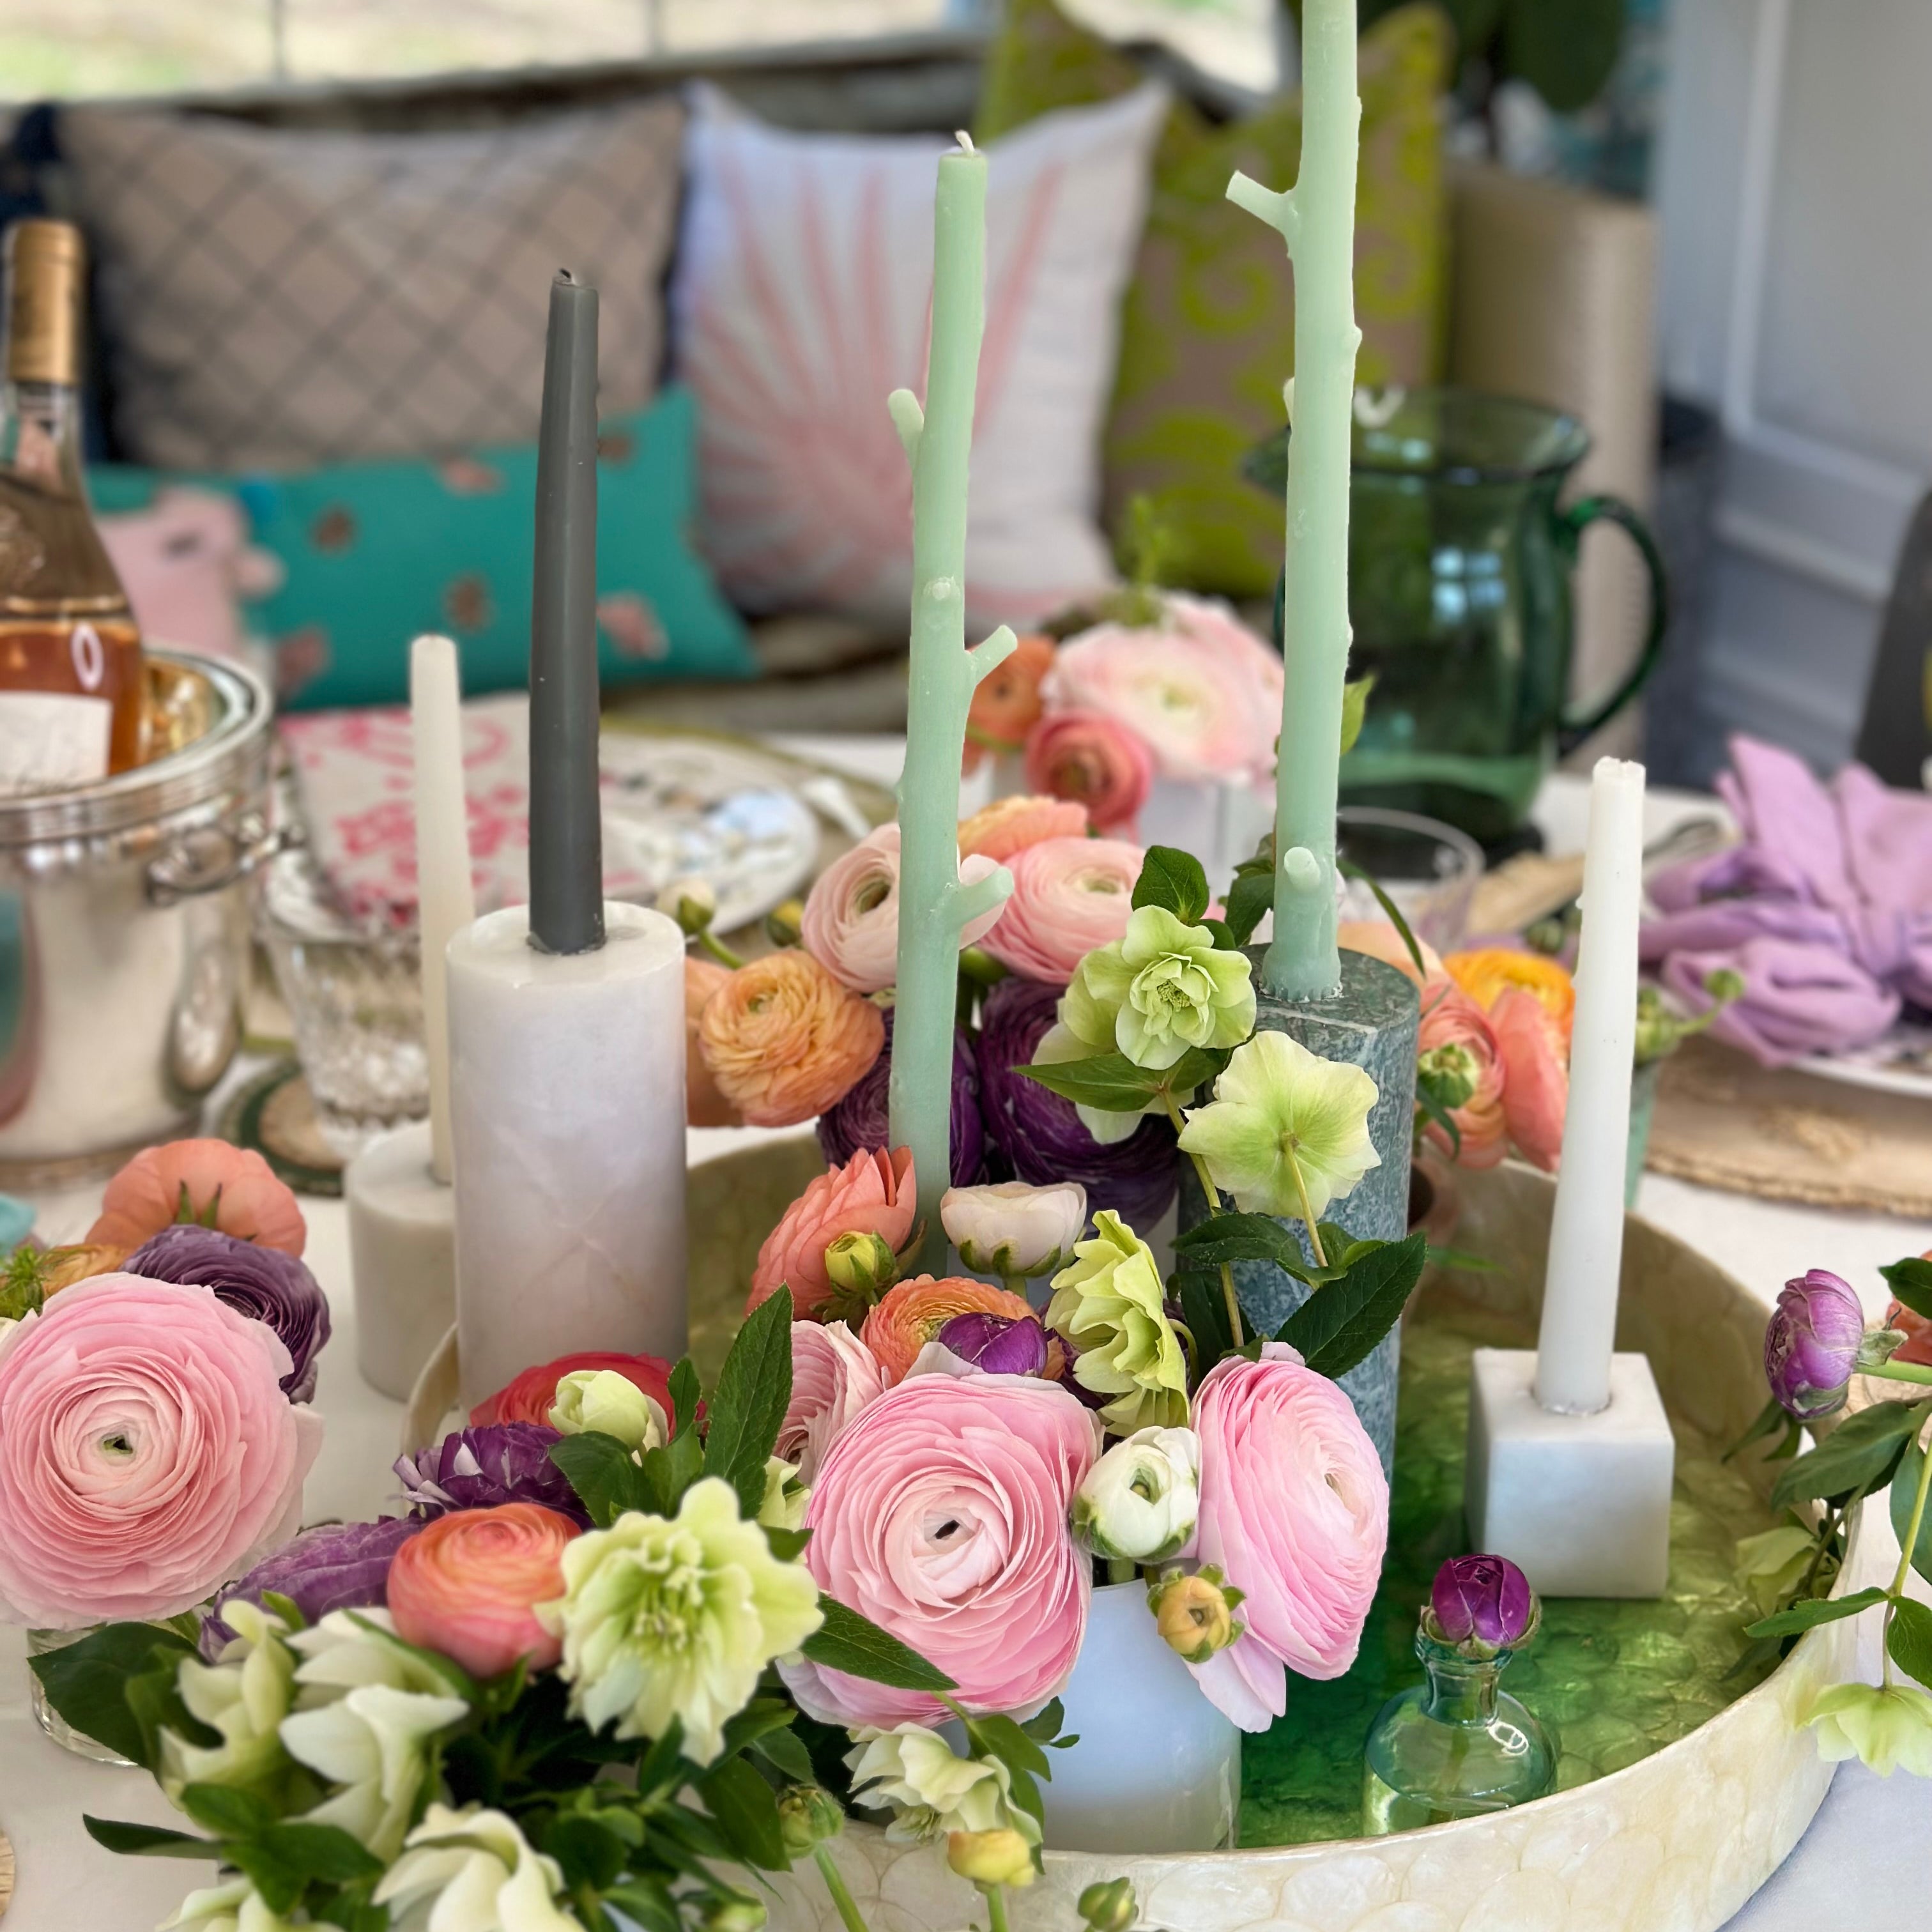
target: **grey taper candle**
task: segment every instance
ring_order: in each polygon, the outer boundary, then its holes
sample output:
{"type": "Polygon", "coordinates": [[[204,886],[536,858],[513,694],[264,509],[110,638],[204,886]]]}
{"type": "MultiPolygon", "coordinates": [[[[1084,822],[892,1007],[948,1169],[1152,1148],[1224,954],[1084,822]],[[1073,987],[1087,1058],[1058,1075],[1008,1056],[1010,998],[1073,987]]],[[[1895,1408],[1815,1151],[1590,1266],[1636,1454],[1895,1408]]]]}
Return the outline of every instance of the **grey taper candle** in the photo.
{"type": "Polygon", "coordinates": [[[537,467],[530,685],[530,943],[543,951],[580,954],[604,945],[598,755],[598,687],[596,650],[596,582],[598,292],[561,270],[551,285],[537,467]]]}

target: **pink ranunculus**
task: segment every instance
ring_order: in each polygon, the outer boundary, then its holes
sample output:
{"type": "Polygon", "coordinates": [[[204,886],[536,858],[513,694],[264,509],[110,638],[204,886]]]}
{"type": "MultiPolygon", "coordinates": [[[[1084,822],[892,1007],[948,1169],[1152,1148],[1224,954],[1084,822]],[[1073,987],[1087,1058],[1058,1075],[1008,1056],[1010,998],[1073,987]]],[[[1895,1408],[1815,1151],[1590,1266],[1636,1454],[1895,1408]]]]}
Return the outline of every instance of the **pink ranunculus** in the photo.
{"type": "Polygon", "coordinates": [[[1201,1442],[1200,1499],[1196,1555],[1246,1594],[1237,1613],[1247,1629],[1234,1644],[1195,1669],[1204,1694],[1238,1726],[1262,1731],[1286,1709],[1287,1670],[1318,1680],[1340,1676],[1353,1662],[1379,1576],[1388,1530],[1389,1490],[1378,1456],[1347,1396],[1334,1382],[1308,1369],[1292,1348],[1268,1342],[1260,1360],[1226,1360],[1205,1377],[1195,1396],[1191,1421],[1201,1442]]]}
{"type": "MultiPolygon", "coordinates": [[[[901,832],[896,822],[879,826],[830,864],[814,883],[806,900],[801,924],[802,944],[836,979],[856,992],[868,994],[892,986],[896,973],[901,832]]],[[[996,862],[982,854],[965,858],[958,871],[962,882],[973,884],[996,870],[996,862]]],[[[976,944],[999,920],[1001,908],[998,908],[968,925],[961,935],[962,946],[976,944]]]]}
{"type": "Polygon", "coordinates": [[[1508,1150],[1506,1072],[1499,1046],[1487,1015],[1444,974],[1426,982],[1422,990],[1418,1054],[1422,1066],[1462,1075],[1474,1082],[1468,1100],[1449,1110],[1460,1138],[1454,1145],[1441,1125],[1431,1122],[1426,1132],[1440,1150],[1466,1167],[1483,1169],[1500,1163],[1508,1150]]]}
{"type": "Polygon", "coordinates": [[[862,1149],[846,1163],[814,1179],[788,1209],[759,1251],[746,1307],[748,1314],[784,1284],[790,1288],[795,1317],[811,1320],[832,1292],[824,1260],[826,1249],[844,1234],[876,1233],[896,1252],[907,1246],[917,1207],[912,1154],[903,1148],[893,1154],[862,1149]]]}
{"type": "Polygon", "coordinates": [[[1443,962],[1434,947],[1418,936],[1416,944],[1421,954],[1424,970],[1419,973],[1414,958],[1392,921],[1379,920],[1340,920],[1336,927],[1336,941],[1340,948],[1366,954],[1394,968],[1419,987],[1447,976],[1443,962]]]}
{"type": "Polygon", "coordinates": [[[1019,851],[1048,838],[1084,837],[1089,828],[1088,814],[1083,805],[1048,796],[1012,795],[998,799],[958,824],[958,842],[962,856],[985,857],[1001,863],[1010,862],[1019,851]]]}
{"type": "Polygon", "coordinates": [[[1117,840],[1081,838],[1050,839],[1024,849],[1012,862],[1014,890],[1000,923],[986,938],[984,949],[1010,970],[1026,979],[1064,986],[1087,952],[1123,938],[1132,909],[1132,896],[1144,855],[1139,847],[1117,840]]]}
{"type": "Polygon", "coordinates": [[[1509,1138],[1522,1157],[1546,1171],[1555,1171],[1559,1162],[1569,1080],[1555,1022],[1533,993],[1515,986],[1502,992],[1487,1016],[1504,1066],[1504,1109],[1509,1138]]]}
{"type": "MultiPolygon", "coordinates": [[[[826,1593],[892,1632],[956,1681],[957,1700],[973,1712],[1031,1712],[1056,1694],[1071,1673],[1084,1636],[1091,1586],[1091,1562],[1074,1544],[1067,1526],[1071,1502],[1100,1450],[1099,1420],[1058,1384],[1023,1376],[982,1376],[962,1381],[938,1374],[914,1377],[874,1400],[838,1437],[819,1469],[804,1519],[812,1534],[802,1559],[826,1593]]],[[[801,1708],[823,1722],[884,1726],[944,1720],[946,1708],[928,1694],[892,1688],[803,1661],[779,1666],[801,1708]]]]}
{"type": "Polygon", "coordinates": [[[562,1640],[546,1630],[535,1616],[535,1606],[563,1597],[562,1552],[580,1532],[579,1525],[557,1511],[532,1502],[514,1502],[491,1508],[458,1510],[440,1516],[399,1547],[389,1566],[386,1603],[400,1637],[452,1658],[475,1677],[496,1677],[524,1658],[533,1671],[550,1669],[561,1655],[562,1640]]]}
{"type": "Polygon", "coordinates": [[[214,1138],[178,1141],[142,1150],[116,1173],[104,1191],[101,1213],[85,1238],[88,1244],[118,1244],[130,1250],[178,1220],[202,1220],[213,1209],[212,1226],[224,1232],[300,1257],[305,1243],[305,1222],[293,1194],[258,1153],[214,1138]]]}
{"type": "Polygon", "coordinates": [[[1101,836],[1132,836],[1136,817],[1148,796],[1154,776],[1153,756],[1141,738],[1106,714],[1068,710],[1040,718],[1026,740],[1024,768],[1028,784],[1058,797],[1080,802],[1101,836]]]}
{"type": "Polygon", "coordinates": [[[0,1618],[39,1627],[70,1629],[104,1619],[161,1619],[185,1610],[242,1572],[298,1528],[302,1482],[321,1444],[322,1422],[308,1406],[290,1404],[280,1384],[292,1369],[288,1349],[271,1328],[223,1304],[212,1290],[116,1273],[73,1284],[0,1340],[0,1618]]]}
{"type": "Polygon", "coordinates": [[[1112,718],[1146,744],[1160,776],[1182,782],[1264,781],[1271,778],[1282,705],[1282,661],[1220,603],[1170,592],[1164,596],[1162,622],[1142,628],[1106,622],[1064,643],[1042,687],[1046,712],[1096,712],[1112,718]]]}
{"type": "Polygon", "coordinates": [[[775,1454],[797,1466],[800,1480],[809,1486],[833,1441],[856,1416],[888,1387],[886,1375],[872,1351],[846,1324],[794,1321],[792,1328],[792,1384],[790,1400],[776,1445],[775,1454]]]}

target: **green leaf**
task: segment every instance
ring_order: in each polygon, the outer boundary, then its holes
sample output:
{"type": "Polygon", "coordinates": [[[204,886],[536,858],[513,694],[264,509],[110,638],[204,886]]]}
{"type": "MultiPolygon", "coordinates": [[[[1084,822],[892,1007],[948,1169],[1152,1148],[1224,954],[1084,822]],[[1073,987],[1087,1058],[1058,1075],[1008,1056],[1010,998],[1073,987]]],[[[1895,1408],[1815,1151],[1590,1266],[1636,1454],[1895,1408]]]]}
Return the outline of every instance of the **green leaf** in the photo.
{"type": "Polygon", "coordinates": [[[812,1532],[806,1529],[790,1530],[766,1526],[766,1539],[773,1554],[782,1561],[795,1561],[810,1542],[812,1532]]]}
{"type": "Polygon", "coordinates": [[[1816,1449],[1796,1458],[1780,1474],[1769,1499],[1775,1512],[1802,1500],[1840,1496],[1860,1487],[1873,1492],[1889,1480],[1908,1442],[1932,1412],[1932,1403],[1882,1401],[1846,1418],[1816,1449]]]}
{"type": "Polygon", "coordinates": [[[290,1633],[300,1632],[307,1627],[307,1619],[299,1606],[291,1598],[277,1592],[266,1590],[262,1592],[261,1601],[263,1609],[280,1618],[290,1633]]]}
{"type": "Polygon", "coordinates": [[[788,1726],[764,1734],[753,1741],[749,1748],[751,1753],[769,1762],[788,1782],[808,1784],[814,1781],[814,1772],[808,1751],[802,1740],[788,1726]]]}
{"type": "Polygon", "coordinates": [[[1310,1368],[1334,1379],[1365,1358],[1397,1322],[1426,1263],[1426,1236],[1419,1230],[1401,1242],[1384,1244],[1356,1260],[1343,1277],[1319,1288],[1284,1324],[1276,1338],[1298,1348],[1310,1368]]]}
{"type": "Polygon", "coordinates": [[[251,1791],[211,1784],[190,1784],[181,1792],[179,1806],[196,1824],[226,1838],[253,1838],[274,1820],[274,1815],[266,1802],[251,1791]]]}
{"type": "Polygon", "coordinates": [[[782,1285],[746,1318],[722,1367],[711,1397],[703,1465],[705,1475],[721,1477],[737,1491],[742,1516],[754,1520],[764,1502],[766,1466],[784,1420],[791,1391],[792,1297],[782,1285]]]}
{"type": "Polygon", "coordinates": [[[1775,1396],[1770,1398],[1745,1432],[1724,1451],[1721,1460],[1727,1462],[1754,1443],[1784,1432],[1790,1418],[1775,1396]]]}
{"type": "Polygon", "coordinates": [[[1932,1688],[1932,1608],[1914,1598],[1900,1598],[1894,1606],[1887,1634],[1886,1648],[1893,1660],[1920,1683],[1932,1688]]]}
{"type": "MultiPolygon", "coordinates": [[[[1910,1438],[1889,1487],[1889,1509],[1894,1532],[1904,1549],[1926,1456],[1915,1440],[1910,1438]]],[[[1928,1580],[1932,1582],[1932,1499],[1928,1499],[1928,1507],[1922,1517],[1911,1559],[1912,1568],[1928,1580]]]]}
{"type": "Polygon", "coordinates": [[[646,1932],[686,1932],[670,1890],[657,1879],[639,1874],[627,1880],[622,1885],[605,1888],[604,1902],[625,1912],[646,1932]]]}
{"type": "Polygon", "coordinates": [[[1305,1256],[1298,1237],[1272,1217],[1260,1214],[1229,1212],[1214,1214],[1174,1238],[1176,1255],[1196,1266],[1214,1268],[1238,1261],[1258,1260],[1269,1262],[1305,1282],[1311,1280],[1315,1272],[1305,1256]]]}
{"type": "Polygon", "coordinates": [[[1232,928],[1221,919],[1204,916],[1199,922],[1211,934],[1216,950],[1231,952],[1239,951],[1244,942],[1237,939],[1232,928]]]}
{"type": "Polygon", "coordinates": [[[642,1508],[666,1518],[676,1516],[684,1493],[704,1473],[704,1444],[696,1430],[688,1430],[665,1446],[644,1452],[640,1472],[642,1508]]]}
{"type": "Polygon", "coordinates": [[[1184,1320],[1195,1341],[1200,1371],[1203,1374],[1234,1346],[1229,1328],[1222,1288],[1217,1275],[1192,1268],[1178,1268],[1170,1279],[1170,1290],[1180,1300],[1184,1320]]]}
{"type": "Polygon", "coordinates": [[[1345,683],[1340,751],[1345,755],[1354,748],[1360,736],[1366,716],[1368,702],[1376,680],[1373,673],[1362,679],[1345,683]]]}
{"type": "Polygon", "coordinates": [[[140,1722],[126,1701],[126,1680],[148,1671],[158,1660],[171,1669],[194,1648],[176,1633],[148,1623],[110,1624],[79,1641],[29,1659],[30,1667],[42,1686],[50,1706],[75,1730],[152,1771],[155,1762],[140,1722]]]}
{"type": "Polygon", "coordinates": [[[300,1901],[308,1883],[302,1874],[264,1844],[256,1840],[230,1844],[224,1847],[224,1858],[251,1880],[270,1912],[285,1916],[292,1912],[300,1901]]]}
{"type": "Polygon", "coordinates": [[[1881,1268],[1880,1271],[1891,1288],[1894,1297],[1901,1305],[1924,1318],[1932,1320],[1932,1262],[1920,1257],[1909,1257],[1881,1268]]]}
{"type": "Polygon", "coordinates": [[[585,1884],[599,1892],[615,1881],[626,1866],[629,1848],[623,1840],[605,1826],[584,1815],[568,1814],[554,1820],[541,1836],[541,1849],[557,1860],[569,1888],[585,1884]]]}
{"type": "Polygon", "coordinates": [[[1248,872],[1238,872],[1226,899],[1226,923],[1238,945],[1247,945],[1262,919],[1273,908],[1274,885],[1272,868],[1248,872]]]}
{"type": "Polygon", "coordinates": [[[706,1808],[738,1857],[758,1868],[776,1870],[790,1869],[773,1790],[763,1776],[740,1757],[726,1760],[698,1780],[698,1789],[706,1808]]]}
{"type": "Polygon", "coordinates": [[[894,1688],[938,1693],[957,1688],[953,1681],[892,1634],[831,1598],[821,1594],[819,1603],[825,1622],[801,1646],[805,1656],[819,1665],[894,1688]]]}
{"type": "Polygon", "coordinates": [[[216,1843],[172,1830],[134,1822],[98,1819],[83,1814],[82,1823],[90,1838],[111,1852],[128,1856],[155,1856],[212,1861],[219,1856],[220,1847],[216,1843]]]}
{"type": "Polygon", "coordinates": [[[1147,849],[1130,902],[1134,910],[1150,905],[1166,909],[1186,925],[1197,924],[1211,900],[1203,867],[1191,854],[1172,848],[1156,845],[1147,849]]]}
{"type": "Polygon", "coordinates": [[[673,1436],[680,1436],[695,1426],[702,1394],[696,1370],[688,1357],[681,1359],[668,1378],[668,1388],[674,1407],[673,1436]]]}
{"type": "Polygon", "coordinates": [[[268,1823],[256,1834],[259,1842],[284,1863],[311,1880],[343,1886],[380,1877],[385,1868],[382,1862],[345,1830],[334,1826],[298,1820],[268,1823]]]}
{"type": "Polygon", "coordinates": [[[1180,1059],[1162,1074],[1162,1090],[1181,1100],[1218,1080],[1232,1057],[1232,1048],[1190,1048],[1180,1059]]]}
{"type": "Polygon", "coordinates": [[[1024,1772],[1036,1777],[1051,1778],[1051,1766],[1042,1747],[1010,1717],[996,1714],[967,1718],[964,1726],[980,1756],[998,1757],[1016,1772],[1024,1772]]]}
{"type": "Polygon", "coordinates": [[[1167,1087],[1166,1072],[1142,1068],[1117,1051],[1072,1061],[1025,1065],[1014,1070],[1072,1102],[1106,1112],[1138,1114],[1167,1087]]]}
{"type": "Polygon", "coordinates": [[[1030,1738],[1041,1744],[1052,1748],[1059,1741],[1059,1735],[1064,1721],[1064,1702],[1056,1696],[1032,1718],[1022,1724],[1020,1728],[1030,1738]]]}
{"type": "Polygon", "coordinates": [[[550,1460],[562,1471],[597,1527],[607,1528],[626,1510],[645,1507],[646,1495],[642,1474],[628,1447],[619,1439],[600,1432],[590,1431],[566,1436],[550,1448],[550,1460]]]}
{"type": "Polygon", "coordinates": [[[1443,1132],[1450,1142],[1450,1156],[1452,1162],[1459,1158],[1461,1150],[1461,1130],[1448,1106],[1437,1091],[1434,1078],[1426,1072],[1418,1071],[1414,1100],[1418,1111],[1443,1132]]]}
{"type": "Polygon", "coordinates": [[[214,1748],[221,1742],[220,1733],[194,1718],[179,1694],[178,1662],[172,1660],[127,1677],[122,1687],[127,1708],[140,1728],[143,1744],[142,1752],[136,1754],[137,1762],[159,1763],[163,1730],[172,1730],[185,1742],[205,1748],[214,1748]]]}
{"type": "Polygon", "coordinates": [[[1606,84],[1615,67],[1624,34],[1625,0],[1568,0],[1559,6],[1548,0],[1510,0],[1502,20],[1502,69],[1505,76],[1527,80],[1556,113],[1568,113],[1588,106],[1606,84]]]}
{"type": "Polygon", "coordinates": [[[1744,1634],[1752,1638],[1777,1637],[1796,1634],[1820,1624],[1855,1616],[1886,1599],[1886,1592],[1876,1586],[1838,1599],[1805,1599],[1747,1627],[1744,1634]]]}
{"type": "Polygon", "coordinates": [[[1420,976],[1426,978],[1426,971],[1420,946],[1403,913],[1378,881],[1360,866],[1338,854],[1336,861],[1336,870],[1344,876],[1366,884],[1386,918],[1394,926],[1420,976]]]}

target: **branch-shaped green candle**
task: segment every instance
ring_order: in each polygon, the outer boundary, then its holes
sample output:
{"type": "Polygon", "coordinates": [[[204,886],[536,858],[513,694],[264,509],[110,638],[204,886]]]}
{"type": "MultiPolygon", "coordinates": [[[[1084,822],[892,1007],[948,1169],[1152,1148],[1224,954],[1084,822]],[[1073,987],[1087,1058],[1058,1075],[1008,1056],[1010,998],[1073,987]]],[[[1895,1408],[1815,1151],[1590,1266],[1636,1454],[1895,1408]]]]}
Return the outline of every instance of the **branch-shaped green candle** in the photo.
{"type": "Polygon", "coordinates": [[[1016,639],[1004,626],[973,650],[965,648],[964,576],[970,449],[984,314],[986,158],[962,133],[958,148],[940,157],[935,202],[934,278],[926,407],[908,389],[893,392],[887,405],[913,467],[914,562],[907,757],[898,796],[902,840],[896,1011],[890,1087],[890,1141],[913,1151],[924,1232],[920,1267],[943,1273],[945,1242],[938,1204],[950,1179],[950,1105],[960,932],[1010,894],[1012,878],[1003,868],[970,886],[960,880],[957,836],[959,783],[968,711],[975,685],[1012,652],[1016,639]]]}
{"type": "Polygon", "coordinates": [[[1340,986],[1342,975],[1336,939],[1335,838],[1344,687],[1351,634],[1348,611],[1348,534],[1354,369],[1360,338],[1352,309],[1352,264],[1360,108],[1357,91],[1357,0],[1304,0],[1302,8],[1303,133],[1299,175],[1292,192],[1274,194],[1238,171],[1227,196],[1282,233],[1294,273],[1294,375],[1286,392],[1292,420],[1287,482],[1283,638],[1286,671],[1277,784],[1274,937],[1261,970],[1267,988],[1288,1000],[1327,998],[1340,986]]]}

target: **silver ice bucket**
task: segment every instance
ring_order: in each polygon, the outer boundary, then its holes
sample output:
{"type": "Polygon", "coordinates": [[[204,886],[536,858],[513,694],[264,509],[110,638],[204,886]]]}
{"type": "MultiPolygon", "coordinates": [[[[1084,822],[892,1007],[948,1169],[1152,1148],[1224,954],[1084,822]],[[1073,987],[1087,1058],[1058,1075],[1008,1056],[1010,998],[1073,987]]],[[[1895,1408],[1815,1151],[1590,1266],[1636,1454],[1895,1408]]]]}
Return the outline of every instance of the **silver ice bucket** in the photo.
{"type": "Polygon", "coordinates": [[[55,794],[0,801],[0,1187],[41,1188],[111,1167],[137,1147],[194,1130],[202,1100],[226,1070],[241,1042],[250,956],[248,877],[273,846],[269,807],[272,702],[261,680],[234,662],[155,650],[149,653],[154,734],[164,749],[145,764],[92,785],[55,794]]]}

